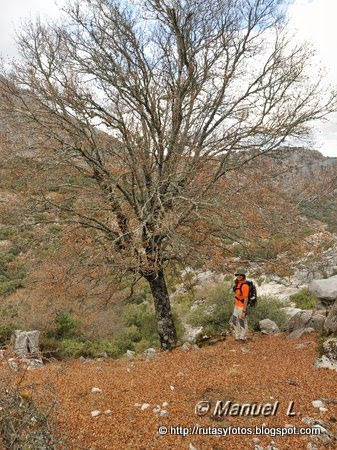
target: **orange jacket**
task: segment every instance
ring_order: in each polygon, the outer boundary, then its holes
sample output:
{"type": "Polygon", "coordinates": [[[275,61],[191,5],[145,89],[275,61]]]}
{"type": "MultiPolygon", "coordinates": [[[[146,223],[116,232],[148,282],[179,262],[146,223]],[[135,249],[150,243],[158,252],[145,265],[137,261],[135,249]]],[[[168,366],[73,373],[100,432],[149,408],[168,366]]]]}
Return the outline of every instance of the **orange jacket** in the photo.
{"type": "Polygon", "coordinates": [[[249,286],[246,284],[242,284],[246,281],[245,280],[241,280],[243,281],[238,282],[236,287],[235,294],[235,306],[238,307],[243,308],[244,306],[244,298],[248,297],[249,293],[249,286]],[[241,286],[241,290],[240,288],[241,286]]]}

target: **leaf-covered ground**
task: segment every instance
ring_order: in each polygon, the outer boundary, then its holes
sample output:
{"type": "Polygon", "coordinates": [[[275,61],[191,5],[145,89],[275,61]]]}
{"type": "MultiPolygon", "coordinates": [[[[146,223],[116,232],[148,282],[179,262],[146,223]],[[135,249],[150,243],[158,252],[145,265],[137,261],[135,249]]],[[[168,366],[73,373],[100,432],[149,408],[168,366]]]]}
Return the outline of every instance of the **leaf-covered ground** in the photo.
{"type": "MultiPolygon", "coordinates": [[[[197,350],[184,351],[180,348],[170,352],[164,352],[147,362],[142,355],[134,360],[95,360],[84,363],[79,360],[48,365],[42,369],[56,385],[60,400],[59,418],[61,434],[67,436],[69,448],[80,449],[194,449],[253,449],[255,445],[253,438],[258,436],[226,436],[190,435],[184,437],[171,434],[159,435],[158,427],[192,427],[196,425],[207,428],[268,426],[273,427],[283,427],[288,424],[298,427],[308,427],[301,419],[308,417],[321,420],[333,434],[337,434],[337,372],[326,369],[313,369],[312,364],[317,355],[315,334],[298,340],[288,340],[285,335],[274,336],[257,336],[247,343],[237,343],[229,336],[225,341],[197,350]],[[199,418],[195,413],[195,404],[202,400],[210,400],[213,407],[217,400],[229,400],[240,404],[249,402],[266,403],[280,402],[277,414],[272,417],[228,417],[216,421],[209,413],[199,418]],[[325,398],[326,412],[312,406],[312,401],[325,398]],[[294,401],[294,410],[298,415],[291,417],[285,415],[290,401],[294,401]],[[153,411],[157,404],[168,413],[165,417],[153,411]],[[151,404],[145,410],[134,404],[151,404]],[[90,416],[95,409],[101,413],[96,417],[90,416]],[[92,387],[98,387],[102,392],[92,392],[92,387]]],[[[323,448],[322,443],[309,436],[291,436],[259,436],[261,446],[273,445],[279,449],[306,449],[309,442],[315,442],[318,448],[323,448]]],[[[29,375],[36,379],[42,374],[38,370],[29,375]]],[[[329,448],[335,448],[336,442],[329,448]]]]}

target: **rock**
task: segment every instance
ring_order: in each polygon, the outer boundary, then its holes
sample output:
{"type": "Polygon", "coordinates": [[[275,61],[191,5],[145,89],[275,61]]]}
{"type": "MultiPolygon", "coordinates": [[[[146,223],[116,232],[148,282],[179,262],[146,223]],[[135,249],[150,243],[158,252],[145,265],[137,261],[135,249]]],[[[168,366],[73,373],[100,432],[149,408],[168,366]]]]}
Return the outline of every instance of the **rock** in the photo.
{"type": "Polygon", "coordinates": [[[189,342],[185,342],[182,346],[182,350],[185,351],[189,351],[192,347],[190,343],[189,342]]]}
{"type": "Polygon", "coordinates": [[[313,332],[315,332],[314,328],[302,328],[304,329],[299,329],[295,330],[287,336],[287,339],[296,339],[301,337],[307,334],[309,334],[313,332]]]}
{"type": "Polygon", "coordinates": [[[307,324],[310,320],[312,315],[312,311],[310,310],[302,310],[293,316],[292,316],[288,323],[288,331],[291,332],[296,330],[305,328],[307,324]]]}
{"type": "Polygon", "coordinates": [[[16,330],[14,333],[14,350],[16,354],[20,357],[27,355],[37,356],[40,355],[39,344],[39,339],[40,331],[37,330],[33,331],[26,331],[16,330]]]}
{"type": "Polygon", "coordinates": [[[316,314],[313,314],[310,321],[309,322],[308,326],[314,328],[316,332],[317,331],[321,331],[323,328],[326,318],[323,314],[319,313],[314,313],[316,314]]]}
{"type": "Polygon", "coordinates": [[[146,349],[143,353],[146,357],[151,358],[157,356],[156,350],[153,348],[150,348],[146,349]]]}
{"type": "Polygon", "coordinates": [[[316,408],[319,408],[324,406],[324,403],[320,400],[314,400],[316,401],[312,401],[312,406],[316,408]]]}
{"type": "Polygon", "coordinates": [[[173,391],[175,390],[173,389],[175,389],[173,385],[170,385],[170,390],[173,391]]]}
{"type": "Polygon", "coordinates": [[[286,313],[288,320],[288,321],[295,315],[299,312],[304,311],[300,308],[298,308],[290,306],[289,307],[285,307],[279,308],[286,313]]]}
{"type": "Polygon", "coordinates": [[[253,443],[255,444],[259,444],[260,443],[260,439],[256,437],[253,438],[253,443]]]}
{"type": "Polygon", "coordinates": [[[278,282],[273,281],[271,282],[262,284],[257,286],[258,295],[260,296],[264,295],[277,297],[280,301],[284,301],[289,300],[290,296],[296,294],[300,289],[297,287],[291,286],[293,287],[288,287],[283,284],[278,283],[278,282]]]}
{"type": "Polygon", "coordinates": [[[314,443],[310,442],[307,444],[307,450],[318,450],[318,448],[314,443]]]}
{"type": "Polygon", "coordinates": [[[93,393],[99,393],[103,391],[101,389],[97,387],[93,387],[91,391],[93,393]]]}
{"type": "Polygon", "coordinates": [[[241,347],[243,348],[240,349],[242,353],[250,353],[250,350],[246,348],[241,347]]]}
{"type": "Polygon", "coordinates": [[[161,410],[160,412],[160,416],[163,417],[167,416],[168,414],[167,410],[161,410]]]}
{"type": "Polygon", "coordinates": [[[18,367],[17,361],[16,363],[15,358],[9,358],[8,360],[8,364],[11,369],[12,369],[16,372],[18,372],[19,368],[18,367]]]}
{"type": "Polygon", "coordinates": [[[147,403],[143,403],[141,406],[141,410],[144,410],[146,409],[151,405],[147,403]]]}
{"type": "Polygon", "coordinates": [[[126,354],[129,359],[134,359],[135,355],[135,352],[130,350],[128,350],[127,349],[126,354]]]}
{"type": "Polygon", "coordinates": [[[319,408],[320,412],[324,412],[323,413],[328,411],[328,409],[324,407],[321,407],[319,408]]]}
{"type": "Polygon", "coordinates": [[[320,300],[327,304],[334,302],[337,298],[337,275],[331,277],[326,279],[314,280],[309,284],[308,289],[314,295],[320,300]]]}
{"type": "Polygon", "coordinates": [[[322,424],[323,422],[310,417],[305,417],[302,419],[302,423],[303,422],[308,425],[312,425],[316,423],[318,423],[322,424]]]}
{"type": "Polygon", "coordinates": [[[297,349],[301,349],[306,348],[309,344],[310,346],[310,342],[306,342],[302,343],[295,345],[296,350],[297,349]]]}
{"type": "Polygon", "coordinates": [[[269,319],[264,319],[259,321],[259,325],[262,333],[269,335],[277,334],[280,331],[276,323],[269,319]]]}
{"type": "Polygon", "coordinates": [[[292,316],[288,322],[288,331],[291,332],[299,329],[308,328],[312,328],[316,331],[320,331],[323,329],[323,325],[326,319],[324,315],[316,312],[315,313],[311,310],[302,310],[293,316],[292,316]]]}
{"type": "Polygon", "coordinates": [[[109,409],[108,409],[104,411],[104,414],[107,415],[111,414],[112,411],[109,409]]]}
{"type": "Polygon", "coordinates": [[[321,420],[310,418],[312,417],[306,417],[302,419],[302,421],[313,428],[319,429],[319,434],[315,435],[313,439],[319,440],[324,444],[330,444],[333,436],[333,434],[327,429],[325,424],[321,420]]]}
{"type": "Polygon", "coordinates": [[[155,413],[159,413],[161,409],[160,405],[156,405],[156,406],[157,407],[153,408],[153,412],[155,413]]]}
{"type": "MultiPolygon", "coordinates": [[[[188,324],[184,324],[185,330],[185,335],[184,333],[183,339],[189,342],[195,342],[196,338],[202,333],[203,329],[203,327],[202,326],[196,327],[192,327],[192,326],[188,324]]],[[[191,309],[192,312],[193,305],[195,310],[198,307],[193,304],[190,309],[191,309]]]]}
{"type": "Polygon", "coordinates": [[[337,300],[333,305],[329,312],[327,317],[324,323],[324,330],[329,333],[337,334],[337,300]]]}
{"type": "Polygon", "coordinates": [[[200,348],[197,344],[193,344],[192,347],[194,350],[200,350],[200,348]]]}
{"type": "Polygon", "coordinates": [[[170,404],[167,402],[163,402],[162,405],[164,407],[166,407],[170,404]]]}
{"type": "Polygon", "coordinates": [[[100,415],[101,412],[98,410],[93,410],[92,412],[91,410],[91,415],[92,417],[96,417],[100,415]]]}
{"type": "Polygon", "coordinates": [[[103,352],[98,356],[105,359],[109,357],[108,356],[107,352],[103,351],[105,352],[103,352]]]}
{"type": "Polygon", "coordinates": [[[337,371],[337,364],[329,360],[330,359],[326,356],[324,355],[322,356],[317,358],[313,364],[313,367],[316,368],[325,368],[337,371]]]}
{"type": "Polygon", "coordinates": [[[29,358],[24,358],[21,360],[27,364],[27,370],[31,370],[38,369],[42,368],[44,366],[43,363],[42,359],[38,358],[34,358],[28,359],[29,358]]]}
{"type": "Polygon", "coordinates": [[[337,338],[328,338],[323,344],[323,355],[321,358],[317,358],[314,364],[314,367],[326,367],[328,368],[337,370],[337,338]]]}
{"type": "Polygon", "coordinates": [[[189,445],[189,450],[197,450],[197,449],[191,442],[189,445]]]}

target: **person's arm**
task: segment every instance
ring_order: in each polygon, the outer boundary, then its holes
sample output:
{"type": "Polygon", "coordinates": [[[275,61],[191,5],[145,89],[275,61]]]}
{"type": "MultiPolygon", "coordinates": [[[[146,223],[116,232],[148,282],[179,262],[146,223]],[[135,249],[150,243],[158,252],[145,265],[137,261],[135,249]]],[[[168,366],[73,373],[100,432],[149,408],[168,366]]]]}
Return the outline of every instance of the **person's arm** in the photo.
{"type": "Polygon", "coordinates": [[[243,320],[246,317],[248,304],[249,286],[245,284],[245,285],[242,286],[242,292],[244,296],[244,301],[242,315],[243,320]]]}
{"type": "Polygon", "coordinates": [[[246,316],[247,312],[248,301],[248,297],[245,297],[244,299],[244,303],[243,307],[242,316],[243,320],[246,316]]]}

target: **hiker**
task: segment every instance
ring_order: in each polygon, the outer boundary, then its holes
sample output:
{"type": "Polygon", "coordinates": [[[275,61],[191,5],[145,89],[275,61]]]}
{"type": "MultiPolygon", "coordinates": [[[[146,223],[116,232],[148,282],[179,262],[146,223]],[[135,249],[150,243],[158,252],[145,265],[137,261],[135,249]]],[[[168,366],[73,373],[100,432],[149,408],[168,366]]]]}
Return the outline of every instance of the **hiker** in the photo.
{"type": "Polygon", "coordinates": [[[235,273],[236,280],[233,289],[235,293],[234,311],[230,322],[234,326],[235,340],[246,341],[246,337],[248,330],[248,324],[247,317],[248,309],[249,285],[248,283],[245,283],[246,279],[246,270],[242,268],[238,268],[235,273]]]}

